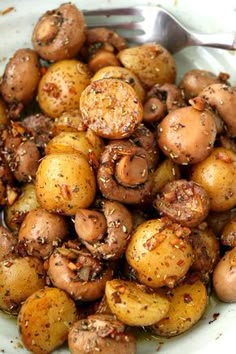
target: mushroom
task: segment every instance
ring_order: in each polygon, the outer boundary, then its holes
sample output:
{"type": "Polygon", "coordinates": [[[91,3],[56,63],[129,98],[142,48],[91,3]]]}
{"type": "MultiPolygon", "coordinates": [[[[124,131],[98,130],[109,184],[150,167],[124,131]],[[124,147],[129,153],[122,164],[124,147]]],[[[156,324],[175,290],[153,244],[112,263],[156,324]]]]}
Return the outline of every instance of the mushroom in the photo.
{"type": "Polygon", "coordinates": [[[162,85],[156,84],[148,91],[144,105],[144,119],[143,117],[144,122],[152,123],[161,120],[168,113],[178,108],[187,106],[182,93],[180,89],[174,84],[166,83],[162,85]]]}
{"type": "Polygon", "coordinates": [[[124,140],[117,142],[113,142],[107,146],[101,156],[100,164],[97,175],[98,186],[104,197],[127,204],[138,204],[144,202],[150,198],[152,182],[151,181],[150,167],[152,167],[152,163],[149,154],[144,148],[135,146],[131,141],[124,140]]]}
{"type": "Polygon", "coordinates": [[[17,242],[17,240],[15,236],[6,228],[2,226],[0,226],[0,262],[3,260],[8,256],[13,254],[14,253],[17,242]]]}
{"type": "Polygon", "coordinates": [[[206,192],[203,187],[193,181],[189,181],[182,179],[170,182],[165,185],[157,196],[154,202],[154,206],[158,211],[167,216],[174,221],[184,226],[190,227],[194,227],[200,224],[206,217],[210,209],[210,200],[206,192]]]}
{"type": "Polygon", "coordinates": [[[225,123],[227,128],[227,132],[230,137],[236,137],[236,122],[235,118],[236,102],[236,87],[231,87],[225,84],[217,83],[218,84],[213,84],[205,88],[199,95],[212,109],[216,111],[225,123]]]}
{"type": "Polygon", "coordinates": [[[51,61],[57,61],[65,59],[70,59],[76,56],[83,45],[85,40],[85,33],[86,25],[84,17],[81,11],[74,5],[70,3],[64,3],[56,9],[47,12],[40,17],[33,31],[32,38],[32,43],[34,48],[43,59],[51,61]]]}
{"type": "Polygon", "coordinates": [[[125,326],[112,315],[103,314],[90,315],[87,319],[78,320],[72,327],[69,332],[68,339],[69,349],[72,354],[96,353],[107,354],[125,353],[134,354],[136,353],[136,343],[133,335],[125,333],[125,326]]]}
{"type": "Polygon", "coordinates": [[[81,209],[78,210],[75,216],[75,229],[81,241],[92,254],[99,258],[112,260],[119,259],[125,251],[132,229],[133,223],[131,214],[126,207],[118,202],[105,200],[101,202],[102,211],[99,212],[95,210],[81,209]]]}
{"type": "Polygon", "coordinates": [[[48,268],[48,274],[50,279],[54,286],[67,292],[74,300],[91,301],[101,298],[104,294],[105,286],[106,282],[112,278],[113,272],[112,267],[104,263],[93,257],[93,255],[86,250],[77,248],[68,248],[64,247],[56,248],[49,259],[48,268]]]}
{"type": "Polygon", "coordinates": [[[23,244],[24,248],[28,254],[36,257],[43,258],[48,258],[53,251],[53,249],[61,244],[63,239],[68,235],[69,231],[69,226],[66,220],[63,216],[56,214],[50,213],[42,208],[37,208],[29,212],[24,219],[19,231],[19,236],[18,236],[20,244],[23,244]]]}

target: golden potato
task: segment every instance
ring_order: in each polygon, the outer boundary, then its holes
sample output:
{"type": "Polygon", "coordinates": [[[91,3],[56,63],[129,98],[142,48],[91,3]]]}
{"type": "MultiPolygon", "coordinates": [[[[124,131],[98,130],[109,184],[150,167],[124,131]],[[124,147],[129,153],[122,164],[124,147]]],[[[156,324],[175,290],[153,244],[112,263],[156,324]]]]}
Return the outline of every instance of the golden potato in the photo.
{"type": "Polygon", "coordinates": [[[176,74],[176,64],[174,59],[172,55],[163,47],[159,44],[150,43],[134,47],[130,47],[122,50],[118,53],[118,59],[122,62],[123,66],[133,72],[139,79],[145,88],[150,88],[156,84],[173,83],[175,82],[176,74]]]}
{"type": "Polygon", "coordinates": [[[172,222],[167,218],[149,220],[141,224],[135,229],[127,248],[126,253],[126,259],[130,266],[135,270],[137,277],[141,283],[154,288],[165,286],[173,287],[182,277],[184,277],[192,263],[192,248],[188,242],[187,237],[190,231],[187,227],[183,228],[178,224],[172,222]]]}
{"type": "Polygon", "coordinates": [[[153,185],[152,190],[154,194],[158,193],[167,183],[176,180],[180,178],[180,170],[178,165],[174,163],[171,159],[165,159],[157,168],[154,172],[153,175],[153,185]]]}
{"type": "Polygon", "coordinates": [[[146,326],[154,324],[165,316],[169,309],[170,305],[167,298],[156,293],[148,293],[140,286],[136,283],[119,279],[114,279],[107,282],[105,290],[106,298],[109,307],[112,313],[123,323],[132,326],[146,326]]]}
{"type": "Polygon", "coordinates": [[[199,279],[193,283],[187,283],[180,285],[176,288],[171,291],[170,298],[170,308],[166,316],[152,327],[153,332],[158,335],[169,337],[175,336],[181,334],[189,329],[200,319],[204,312],[206,308],[208,300],[207,291],[205,286],[199,279]]]}
{"type": "Polygon", "coordinates": [[[81,155],[68,153],[47,154],[41,162],[37,171],[36,178],[36,192],[39,203],[42,207],[51,212],[56,212],[67,215],[74,215],[78,208],[87,208],[92,202],[95,196],[96,190],[96,183],[94,173],[85,157],[81,155]]]}
{"type": "Polygon", "coordinates": [[[96,74],[92,77],[91,81],[96,81],[102,79],[113,78],[120,79],[126,82],[131,85],[136,92],[139,97],[140,100],[143,101],[145,96],[145,92],[143,87],[142,86],[140,81],[136,75],[130,70],[123,67],[117,66],[106,66],[101,69],[95,73],[96,74]]]}
{"type": "Polygon", "coordinates": [[[35,186],[33,183],[28,183],[28,184],[23,185],[21,194],[17,200],[11,205],[6,207],[4,214],[5,220],[6,223],[9,228],[14,231],[18,230],[26,214],[30,211],[35,209],[40,206],[37,199],[36,195],[35,186]]]}
{"type": "Polygon", "coordinates": [[[60,133],[63,132],[73,132],[84,131],[86,130],[86,126],[83,122],[81,114],[79,109],[72,109],[74,110],[67,111],[62,113],[59,117],[55,118],[52,127],[52,135],[55,136],[60,133]]]}
{"type": "Polygon", "coordinates": [[[220,147],[217,148],[214,148],[210,156],[204,160],[200,162],[193,167],[192,172],[191,179],[202,186],[206,191],[209,195],[210,199],[211,210],[215,211],[220,212],[228,210],[232,208],[236,205],[236,185],[235,181],[236,175],[236,153],[230,150],[220,147]]]}
{"type": "Polygon", "coordinates": [[[15,314],[18,312],[22,302],[24,301],[32,294],[36,291],[44,287],[46,283],[45,280],[45,272],[42,261],[34,257],[24,257],[22,258],[8,258],[0,262],[0,308],[1,310],[15,314]]]}
{"type": "Polygon", "coordinates": [[[22,341],[28,350],[36,354],[47,354],[51,352],[66,341],[70,327],[77,319],[77,312],[74,301],[63,291],[56,288],[45,288],[36,292],[29,297],[22,306],[18,316],[18,326],[22,341]]]}
{"type": "Polygon", "coordinates": [[[81,93],[90,82],[91,75],[86,65],[79,61],[70,59],[72,60],[62,60],[51,65],[41,79],[38,88],[38,100],[41,110],[50,117],[54,118],[59,117],[62,113],[72,109],[76,109],[79,108],[79,102],[81,93]]]}
{"type": "Polygon", "coordinates": [[[76,131],[78,132],[62,132],[51,139],[47,145],[45,150],[46,154],[57,153],[74,153],[81,154],[89,160],[93,155],[98,161],[101,154],[104,149],[104,145],[103,140],[99,137],[90,129],[86,131],[82,132],[76,131]]]}

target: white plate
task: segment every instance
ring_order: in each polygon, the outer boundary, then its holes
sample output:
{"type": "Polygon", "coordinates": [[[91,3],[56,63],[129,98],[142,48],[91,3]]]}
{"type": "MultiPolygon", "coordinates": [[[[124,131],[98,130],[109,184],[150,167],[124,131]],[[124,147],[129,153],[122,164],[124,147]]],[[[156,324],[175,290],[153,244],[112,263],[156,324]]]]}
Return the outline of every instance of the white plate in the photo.
{"type": "MultiPolygon", "coordinates": [[[[236,304],[225,304],[217,302],[211,299],[207,312],[197,325],[187,333],[169,340],[155,339],[143,339],[138,342],[138,354],[156,354],[159,347],[160,354],[208,354],[235,353],[235,344],[234,339],[236,324],[236,304]],[[219,313],[218,319],[211,323],[214,313],[219,313]]],[[[74,3],[81,8],[110,7],[144,4],[160,5],[172,11],[184,23],[194,29],[208,32],[215,31],[225,31],[236,30],[236,0],[230,0],[219,1],[201,0],[196,1],[184,0],[105,0],[101,1],[89,0],[75,0],[74,3]]],[[[2,74],[7,60],[17,48],[31,47],[31,35],[32,29],[39,16],[47,10],[55,8],[63,2],[58,0],[43,1],[33,0],[0,0],[0,11],[13,6],[14,10],[3,16],[0,15],[0,75],[2,74]]],[[[236,86],[236,54],[231,52],[213,49],[199,48],[187,48],[175,56],[178,67],[178,80],[187,71],[193,68],[198,68],[210,70],[217,74],[221,71],[231,74],[231,84],[236,86]]],[[[8,354],[17,353],[27,353],[25,349],[21,347],[15,321],[0,312],[0,353],[8,354]]],[[[66,349],[62,348],[53,353],[69,353],[66,349]]]]}

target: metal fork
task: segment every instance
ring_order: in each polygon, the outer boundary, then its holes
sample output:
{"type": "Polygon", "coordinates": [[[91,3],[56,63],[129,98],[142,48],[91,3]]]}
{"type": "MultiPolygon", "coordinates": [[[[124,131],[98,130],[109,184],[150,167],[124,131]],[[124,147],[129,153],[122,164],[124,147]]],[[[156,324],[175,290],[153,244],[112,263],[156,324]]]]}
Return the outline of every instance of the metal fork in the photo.
{"type": "Polygon", "coordinates": [[[137,6],[133,7],[92,10],[84,10],[83,12],[87,21],[88,27],[108,27],[120,33],[130,43],[137,44],[141,44],[153,42],[160,43],[172,53],[175,53],[188,46],[201,46],[219,48],[229,50],[236,50],[236,33],[214,33],[210,34],[204,33],[197,33],[187,28],[176,19],[173,15],[163,8],[156,6],[137,6]]]}

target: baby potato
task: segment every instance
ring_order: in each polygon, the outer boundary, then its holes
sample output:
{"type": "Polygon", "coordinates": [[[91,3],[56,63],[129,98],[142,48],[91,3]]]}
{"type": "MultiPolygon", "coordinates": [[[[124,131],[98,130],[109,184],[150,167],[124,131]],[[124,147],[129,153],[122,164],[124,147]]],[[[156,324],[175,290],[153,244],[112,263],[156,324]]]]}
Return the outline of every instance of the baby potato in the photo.
{"type": "Polygon", "coordinates": [[[148,220],[139,225],[134,231],[132,235],[126,251],[126,258],[128,263],[135,271],[140,282],[150,287],[157,288],[164,286],[173,287],[179,280],[185,276],[192,263],[192,248],[187,239],[190,232],[189,228],[184,228],[180,225],[172,222],[166,216],[165,218],[148,220]]]}
{"type": "Polygon", "coordinates": [[[141,286],[136,283],[119,279],[114,279],[107,282],[105,290],[106,298],[109,307],[112,313],[123,323],[132,326],[146,326],[154,324],[163,318],[168,312],[170,305],[167,298],[156,293],[147,293],[141,286]]]}
{"type": "Polygon", "coordinates": [[[193,283],[187,283],[180,285],[171,291],[169,301],[170,299],[170,308],[166,316],[152,327],[154,333],[161,336],[170,337],[178,335],[188,330],[200,319],[204,312],[206,308],[208,300],[207,291],[205,285],[199,279],[193,283]]]}
{"type": "Polygon", "coordinates": [[[92,82],[97,80],[111,78],[120,79],[126,82],[131,85],[136,92],[140,100],[143,101],[145,96],[145,92],[140,81],[136,75],[130,70],[126,68],[118,66],[106,66],[101,69],[95,73],[91,80],[92,82]]]}
{"type": "Polygon", "coordinates": [[[26,214],[31,210],[33,210],[40,206],[36,196],[35,186],[33,183],[29,183],[27,184],[26,184],[22,187],[22,191],[19,197],[13,204],[6,207],[4,213],[4,215],[5,221],[8,227],[13,231],[14,231],[18,230],[26,214]]]}
{"type": "Polygon", "coordinates": [[[77,319],[77,312],[74,301],[62,290],[55,288],[45,288],[35,292],[29,297],[22,306],[18,316],[18,326],[22,342],[28,350],[36,354],[48,354],[61,345],[66,341],[70,327],[77,319]]]}
{"type": "Polygon", "coordinates": [[[236,216],[235,216],[231,218],[230,219],[225,225],[222,232],[220,239],[221,239],[221,243],[224,245],[232,247],[236,247],[236,216]]]}
{"type": "Polygon", "coordinates": [[[93,154],[97,161],[99,159],[101,154],[104,149],[104,145],[103,140],[99,137],[90,129],[86,131],[82,132],[76,131],[78,132],[62,132],[51,139],[47,145],[45,150],[46,154],[57,153],[74,153],[81,154],[89,160],[93,154]]]}
{"type": "Polygon", "coordinates": [[[80,100],[80,107],[84,123],[90,128],[99,136],[110,139],[121,139],[130,136],[141,122],[143,117],[143,108],[138,96],[134,89],[127,83],[125,81],[111,78],[94,81],[82,92],[80,100]]]}
{"type": "Polygon", "coordinates": [[[203,160],[209,156],[214,144],[216,136],[216,125],[213,117],[208,111],[200,111],[191,107],[182,107],[184,108],[179,108],[171,112],[162,120],[157,129],[158,137],[157,139],[159,146],[165,155],[173,160],[176,164],[194,164],[203,160]]]}
{"type": "Polygon", "coordinates": [[[51,65],[41,79],[38,88],[38,100],[41,110],[50,117],[54,118],[59,117],[62,113],[72,109],[76,109],[79,108],[79,102],[81,93],[90,82],[91,75],[86,65],[80,61],[70,59],[72,60],[62,60],[51,65]]]}
{"type": "Polygon", "coordinates": [[[213,149],[213,150],[209,157],[195,165],[192,169],[191,179],[202,186],[207,193],[210,199],[210,204],[211,210],[215,211],[220,212],[228,210],[232,208],[236,205],[236,186],[235,182],[236,174],[236,153],[231,150],[226,149],[222,147],[218,147],[213,149]]]}
{"type": "Polygon", "coordinates": [[[219,299],[224,302],[236,302],[236,247],[227,252],[221,259],[216,266],[213,273],[213,286],[216,293],[219,299]]]}
{"type": "Polygon", "coordinates": [[[52,154],[46,155],[40,164],[36,174],[36,192],[38,200],[41,206],[48,211],[68,215],[74,215],[78,208],[87,208],[92,202],[95,196],[96,190],[96,183],[94,173],[85,157],[81,155],[69,153],[56,153],[52,154]]]}
{"type": "Polygon", "coordinates": [[[36,291],[44,287],[46,283],[45,280],[45,272],[42,261],[33,257],[13,258],[8,258],[0,262],[0,308],[1,310],[15,314],[18,312],[22,302],[24,301],[32,294],[36,291]]]}
{"type": "Polygon", "coordinates": [[[60,133],[63,132],[73,132],[84,131],[86,130],[86,126],[84,125],[80,111],[78,109],[74,109],[66,112],[63,112],[59,117],[55,118],[55,119],[52,126],[52,135],[55,136],[60,133]]]}
{"type": "Polygon", "coordinates": [[[118,59],[122,62],[123,66],[133,72],[139,79],[145,88],[150,88],[156,84],[174,83],[176,76],[176,64],[174,59],[172,55],[163,47],[159,44],[151,43],[146,44],[134,47],[130,47],[122,50],[118,53],[118,59]]]}
{"type": "Polygon", "coordinates": [[[160,164],[154,172],[153,175],[153,186],[152,191],[153,189],[153,194],[160,192],[163,187],[169,182],[171,182],[180,178],[180,171],[179,166],[172,161],[172,160],[167,158],[160,164]]]}

